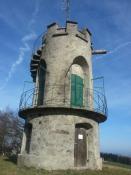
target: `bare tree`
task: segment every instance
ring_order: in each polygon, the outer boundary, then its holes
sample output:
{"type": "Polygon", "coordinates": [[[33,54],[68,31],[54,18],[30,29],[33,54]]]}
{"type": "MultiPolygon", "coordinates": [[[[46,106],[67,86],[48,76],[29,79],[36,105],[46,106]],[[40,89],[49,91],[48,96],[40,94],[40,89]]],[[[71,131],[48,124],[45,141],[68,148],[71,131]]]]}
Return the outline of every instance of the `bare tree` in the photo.
{"type": "Polygon", "coordinates": [[[13,154],[17,155],[20,151],[21,142],[22,138],[23,126],[23,121],[18,117],[17,113],[13,112],[9,109],[5,111],[0,111],[0,153],[4,155],[6,155],[5,154],[9,156],[13,154]]]}

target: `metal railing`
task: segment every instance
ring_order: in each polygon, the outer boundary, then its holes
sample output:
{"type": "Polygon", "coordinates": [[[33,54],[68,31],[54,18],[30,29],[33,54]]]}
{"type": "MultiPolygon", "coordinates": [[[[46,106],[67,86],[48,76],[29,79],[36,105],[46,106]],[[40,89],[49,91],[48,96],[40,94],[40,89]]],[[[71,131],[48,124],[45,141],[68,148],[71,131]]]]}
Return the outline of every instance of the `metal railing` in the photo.
{"type": "Polygon", "coordinates": [[[93,111],[103,114],[107,116],[107,112],[108,112],[107,108],[107,104],[106,100],[105,95],[98,91],[99,90],[91,89],[85,89],[83,93],[83,104],[81,105],[75,106],[71,104],[70,90],[67,94],[67,92],[66,87],[63,85],[49,85],[45,87],[45,92],[42,104],[41,105],[38,99],[39,95],[39,89],[37,88],[33,88],[22,93],[20,101],[19,108],[20,111],[29,108],[41,106],[46,107],[52,106],[57,107],[62,107],[77,108],[81,108],[81,109],[93,111]]]}

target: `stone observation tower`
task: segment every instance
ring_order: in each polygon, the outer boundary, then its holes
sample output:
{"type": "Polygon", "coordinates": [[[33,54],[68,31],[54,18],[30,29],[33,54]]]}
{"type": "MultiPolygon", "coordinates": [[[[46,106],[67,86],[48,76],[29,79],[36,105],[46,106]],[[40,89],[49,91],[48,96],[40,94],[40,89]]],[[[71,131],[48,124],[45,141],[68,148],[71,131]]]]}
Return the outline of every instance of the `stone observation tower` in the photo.
{"type": "Polygon", "coordinates": [[[62,169],[102,169],[102,161],[100,157],[99,142],[99,123],[104,122],[107,118],[107,108],[105,96],[93,88],[92,63],[92,54],[102,54],[106,52],[101,50],[94,51],[91,42],[91,32],[87,29],[79,30],[76,22],[71,21],[67,21],[65,28],[61,28],[55,22],[47,27],[47,31],[42,38],[42,43],[38,50],[33,54],[30,65],[31,76],[36,87],[23,93],[21,97],[19,113],[20,117],[25,118],[25,127],[23,135],[22,147],[18,159],[18,163],[20,166],[24,165],[24,166],[41,168],[49,170],[62,169]]]}

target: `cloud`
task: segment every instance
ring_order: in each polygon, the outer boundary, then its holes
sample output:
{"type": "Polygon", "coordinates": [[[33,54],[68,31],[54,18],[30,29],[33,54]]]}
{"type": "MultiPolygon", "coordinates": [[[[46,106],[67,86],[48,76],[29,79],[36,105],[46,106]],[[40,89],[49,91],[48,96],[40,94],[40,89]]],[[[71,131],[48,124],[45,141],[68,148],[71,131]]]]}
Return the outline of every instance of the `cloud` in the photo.
{"type": "Polygon", "coordinates": [[[33,26],[34,23],[35,25],[35,18],[36,18],[39,11],[40,0],[36,0],[35,2],[36,4],[35,5],[35,9],[32,15],[32,18],[29,23],[29,28],[33,26]]]}
{"type": "Polygon", "coordinates": [[[19,50],[19,55],[17,60],[13,63],[12,64],[7,77],[4,83],[0,88],[1,91],[6,85],[12,76],[15,71],[16,67],[22,63],[24,59],[25,53],[29,51],[30,51],[30,47],[28,43],[28,41],[36,39],[36,35],[34,33],[30,33],[26,35],[22,38],[23,46],[19,48],[20,52],[19,50]]]}
{"type": "Polygon", "coordinates": [[[122,44],[121,44],[113,49],[109,49],[108,53],[105,55],[99,57],[99,56],[95,58],[97,59],[101,59],[107,56],[111,55],[115,53],[121,49],[131,44],[131,41],[128,41],[126,42],[122,44]],[[111,50],[111,51],[110,52],[110,50],[111,50]]]}
{"type": "Polygon", "coordinates": [[[22,41],[25,43],[31,40],[34,40],[36,38],[36,34],[33,32],[31,33],[30,33],[26,35],[22,38],[22,41]]]}
{"type": "Polygon", "coordinates": [[[30,47],[28,43],[29,41],[34,40],[35,40],[37,36],[35,32],[34,32],[32,28],[33,28],[33,24],[35,23],[35,18],[36,18],[39,11],[39,4],[38,2],[40,1],[36,1],[35,8],[34,12],[33,12],[31,20],[29,22],[28,28],[30,29],[29,33],[24,36],[23,36],[21,40],[23,44],[22,45],[19,49],[19,52],[18,59],[14,62],[12,64],[7,77],[5,80],[4,84],[0,87],[0,90],[4,89],[7,84],[13,75],[13,74],[15,71],[18,65],[19,65],[23,62],[24,58],[26,52],[29,52],[31,48],[30,47]]]}

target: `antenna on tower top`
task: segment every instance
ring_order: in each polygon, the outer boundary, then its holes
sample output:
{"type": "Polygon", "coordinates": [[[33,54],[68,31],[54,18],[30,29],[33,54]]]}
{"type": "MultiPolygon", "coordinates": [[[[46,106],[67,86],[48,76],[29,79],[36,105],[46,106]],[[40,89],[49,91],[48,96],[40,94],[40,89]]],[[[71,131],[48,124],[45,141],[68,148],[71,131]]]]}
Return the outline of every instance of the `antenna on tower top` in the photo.
{"type": "Polygon", "coordinates": [[[64,0],[64,6],[66,7],[64,7],[66,15],[66,20],[69,20],[70,14],[70,0],[64,0]]]}

